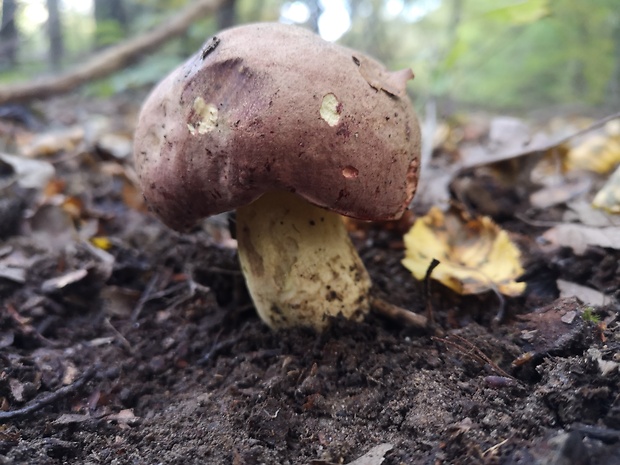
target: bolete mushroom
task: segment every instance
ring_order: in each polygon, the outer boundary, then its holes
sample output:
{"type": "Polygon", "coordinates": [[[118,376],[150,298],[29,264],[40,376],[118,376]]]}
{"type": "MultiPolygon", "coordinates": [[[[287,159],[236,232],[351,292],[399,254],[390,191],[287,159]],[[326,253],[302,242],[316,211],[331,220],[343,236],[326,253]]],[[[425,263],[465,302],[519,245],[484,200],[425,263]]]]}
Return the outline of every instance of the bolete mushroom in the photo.
{"type": "Polygon", "coordinates": [[[363,220],[389,220],[399,218],[412,199],[417,183],[420,141],[419,126],[405,91],[406,81],[414,76],[410,70],[389,73],[382,65],[361,53],[327,42],[307,30],[293,26],[265,23],[231,28],[209,39],[202,50],[173,72],[157,86],[143,106],[135,136],[135,162],[146,201],[165,224],[181,231],[204,217],[237,209],[238,254],[249,291],[261,318],[271,327],[310,326],[321,330],[328,322],[327,316],[342,314],[345,318],[360,319],[369,309],[370,278],[348,235],[340,214],[363,220]]]}

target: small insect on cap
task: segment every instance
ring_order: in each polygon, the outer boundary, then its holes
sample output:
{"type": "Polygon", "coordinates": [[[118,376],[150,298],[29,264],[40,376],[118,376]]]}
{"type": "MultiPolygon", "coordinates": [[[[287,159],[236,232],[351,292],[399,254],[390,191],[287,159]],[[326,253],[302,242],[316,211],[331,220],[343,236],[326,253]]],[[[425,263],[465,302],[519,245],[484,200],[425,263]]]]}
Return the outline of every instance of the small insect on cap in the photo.
{"type": "Polygon", "coordinates": [[[247,205],[267,191],[281,190],[295,193],[313,204],[359,219],[385,220],[398,218],[411,201],[417,184],[420,135],[417,120],[405,91],[406,82],[413,77],[411,70],[389,72],[378,62],[358,52],[327,42],[304,28],[279,24],[261,23],[229,29],[208,40],[202,50],[173,72],[153,91],[142,109],[135,137],[135,159],[145,198],[156,214],[168,225],[177,229],[187,228],[201,218],[247,205]]]}

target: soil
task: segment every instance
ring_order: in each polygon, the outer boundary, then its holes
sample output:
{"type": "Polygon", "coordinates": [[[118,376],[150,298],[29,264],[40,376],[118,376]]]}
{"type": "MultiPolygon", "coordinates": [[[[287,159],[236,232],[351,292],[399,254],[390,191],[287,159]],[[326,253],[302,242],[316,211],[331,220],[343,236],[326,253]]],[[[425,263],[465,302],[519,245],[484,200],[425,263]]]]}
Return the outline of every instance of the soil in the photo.
{"type": "MultiPolygon", "coordinates": [[[[240,272],[233,243],[226,235],[226,218],[217,218],[184,235],[168,230],[144,210],[129,203],[127,174],[101,170],[103,165],[128,167],[132,164],[86,146],[77,156],[55,155],[56,178],[63,181],[65,198],[80,198],[78,219],[59,230],[51,219],[37,230],[32,219],[42,208],[41,197],[14,185],[6,188],[0,218],[3,225],[0,257],[29,259],[24,280],[0,278],[0,366],[0,464],[344,464],[422,464],[620,464],[620,333],[615,306],[588,309],[575,298],[561,299],[554,280],[561,277],[608,293],[617,291],[620,282],[619,251],[592,247],[581,257],[565,249],[543,249],[536,239],[544,229],[511,219],[501,222],[523,250],[528,288],[524,296],[505,300],[505,316],[498,322],[496,316],[501,306],[495,294],[462,298],[433,282],[429,295],[402,265],[402,233],[383,225],[357,231],[353,237],[372,276],[376,293],[390,302],[420,313],[430,307],[438,326],[447,334],[442,338],[373,313],[359,324],[336,318],[324,334],[302,329],[273,332],[255,314],[240,272]],[[106,238],[105,255],[79,236],[91,219],[97,221],[96,237],[106,238]]],[[[66,115],[89,107],[69,99],[46,108],[47,114],[66,115]]],[[[3,121],[4,127],[25,130],[23,121],[3,121]]],[[[135,103],[122,111],[135,114],[135,103]]]]}

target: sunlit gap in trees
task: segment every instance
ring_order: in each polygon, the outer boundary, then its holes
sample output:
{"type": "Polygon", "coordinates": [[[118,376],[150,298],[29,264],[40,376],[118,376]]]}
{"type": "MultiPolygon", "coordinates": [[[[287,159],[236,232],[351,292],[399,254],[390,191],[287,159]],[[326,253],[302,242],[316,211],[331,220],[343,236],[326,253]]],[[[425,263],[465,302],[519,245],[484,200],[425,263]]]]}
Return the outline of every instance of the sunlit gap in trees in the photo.
{"type": "MultiPolygon", "coordinates": [[[[21,26],[27,33],[41,27],[45,24],[48,18],[48,12],[45,0],[21,0],[20,3],[24,20],[21,26]]],[[[93,10],[93,0],[62,0],[60,3],[61,9],[85,15],[90,15],[93,10]]]]}
{"type": "MultiPolygon", "coordinates": [[[[348,0],[320,0],[322,12],[318,20],[318,32],[325,40],[336,41],[351,28],[351,8],[348,0]]],[[[400,16],[407,21],[414,23],[441,6],[441,0],[418,0],[410,3],[405,0],[385,0],[381,14],[387,19],[393,19],[400,16]]],[[[310,20],[311,12],[307,3],[301,0],[284,3],[280,11],[280,22],[302,24],[310,20]]],[[[363,17],[373,14],[373,6],[370,1],[360,3],[357,14],[363,17]]]]}
{"type": "MultiPolygon", "coordinates": [[[[322,12],[318,20],[319,34],[328,41],[336,41],[350,29],[352,21],[350,0],[320,0],[322,12]]],[[[418,21],[441,6],[442,0],[418,0],[414,1],[400,0],[384,0],[381,15],[386,19],[394,19],[398,17],[410,22],[418,21]]],[[[25,19],[23,27],[29,31],[39,28],[47,21],[48,15],[46,4],[44,0],[22,0],[23,15],[25,19]]],[[[310,18],[311,12],[307,3],[302,0],[297,0],[290,2],[285,2],[280,9],[280,22],[300,24],[306,23],[310,18]]],[[[91,15],[93,8],[93,0],[62,0],[61,5],[63,9],[85,15],[91,15]]],[[[359,2],[356,13],[360,16],[367,17],[375,12],[371,0],[359,2]]]]}

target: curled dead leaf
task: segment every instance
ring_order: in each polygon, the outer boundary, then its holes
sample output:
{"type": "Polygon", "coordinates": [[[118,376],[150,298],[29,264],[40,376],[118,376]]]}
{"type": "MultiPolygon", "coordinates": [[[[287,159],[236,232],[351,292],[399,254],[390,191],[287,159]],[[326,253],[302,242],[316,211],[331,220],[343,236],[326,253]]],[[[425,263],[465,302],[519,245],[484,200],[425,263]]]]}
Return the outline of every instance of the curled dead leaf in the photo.
{"type": "Polygon", "coordinates": [[[506,231],[502,230],[488,217],[464,221],[459,215],[452,214],[444,215],[440,209],[433,207],[426,216],[419,218],[411,229],[404,237],[406,255],[402,262],[405,267],[411,271],[416,279],[423,280],[433,258],[441,262],[431,276],[459,294],[479,294],[495,288],[503,294],[511,296],[521,295],[527,285],[515,281],[524,272],[520,260],[520,251],[511,241],[506,231]]]}
{"type": "Polygon", "coordinates": [[[587,247],[591,246],[615,249],[620,249],[620,227],[616,226],[601,228],[587,226],[583,225],[563,223],[556,226],[548,230],[543,234],[543,238],[551,244],[563,247],[570,247],[577,255],[581,255],[585,253],[587,247]]]}
{"type": "Polygon", "coordinates": [[[10,166],[15,180],[22,188],[43,189],[53,177],[55,173],[53,165],[46,161],[34,160],[19,156],[2,153],[0,153],[0,166],[5,164],[10,166]]]}

